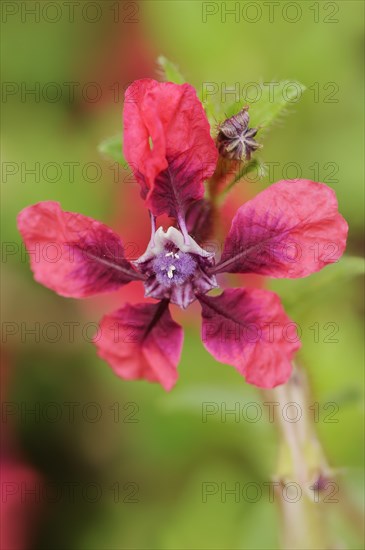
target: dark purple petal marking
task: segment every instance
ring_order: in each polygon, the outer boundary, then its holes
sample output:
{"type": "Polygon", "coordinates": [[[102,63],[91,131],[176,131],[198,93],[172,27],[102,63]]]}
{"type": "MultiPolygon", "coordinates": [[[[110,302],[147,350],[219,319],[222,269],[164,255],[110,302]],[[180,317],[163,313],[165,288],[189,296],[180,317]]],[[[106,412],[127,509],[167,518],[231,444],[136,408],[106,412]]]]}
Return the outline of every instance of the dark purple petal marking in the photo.
{"type": "Polygon", "coordinates": [[[144,280],[143,275],[137,272],[129,261],[125,258],[123,246],[121,240],[110,228],[99,222],[83,215],[62,210],[58,202],[46,201],[26,208],[18,215],[18,227],[29,253],[31,265],[36,280],[61,295],[69,297],[85,297],[98,293],[116,290],[121,286],[133,280],[144,280]]]}
{"type": "Polygon", "coordinates": [[[276,277],[303,277],[320,270],[328,264],[338,261],[345,249],[348,226],[338,211],[337,201],[333,190],[325,185],[307,180],[284,180],[272,185],[239,208],[232,222],[230,231],[226,239],[222,256],[216,266],[210,269],[211,273],[229,272],[234,273],[254,273],[276,277]]]}
{"type": "Polygon", "coordinates": [[[171,317],[168,307],[168,299],[159,303],[151,304],[127,304],[122,308],[108,315],[104,316],[100,324],[100,336],[94,340],[100,356],[109,363],[117,375],[126,379],[143,379],[153,382],[158,382],[168,391],[175,385],[178,376],[177,367],[181,354],[183,339],[183,330],[171,317]]]}
{"type": "Polygon", "coordinates": [[[279,297],[273,293],[262,289],[228,289],[218,297],[199,296],[199,300],[202,306],[202,340],[205,347],[218,361],[232,365],[245,377],[246,381],[261,387],[269,388],[283,383],[289,378],[292,368],[291,363],[294,353],[301,345],[298,337],[287,339],[287,330],[293,324],[283,310],[279,297]]]}

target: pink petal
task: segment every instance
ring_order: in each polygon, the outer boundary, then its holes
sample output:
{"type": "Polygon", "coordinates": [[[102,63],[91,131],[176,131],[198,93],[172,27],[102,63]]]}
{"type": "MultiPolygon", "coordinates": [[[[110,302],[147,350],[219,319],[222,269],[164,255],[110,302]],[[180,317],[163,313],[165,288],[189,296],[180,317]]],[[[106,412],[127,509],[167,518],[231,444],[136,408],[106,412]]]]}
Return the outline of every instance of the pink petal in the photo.
{"type": "Polygon", "coordinates": [[[18,228],[23,238],[30,257],[31,268],[37,281],[63,296],[80,298],[103,292],[116,290],[121,286],[140,276],[125,258],[123,247],[120,239],[110,228],[99,222],[80,214],[63,211],[57,202],[47,201],[30,206],[21,211],[18,216],[18,228]]]}
{"type": "Polygon", "coordinates": [[[300,344],[295,325],[286,314],[277,295],[271,292],[260,289],[231,289],[224,291],[219,297],[200,296],[203,320],[202,331],[202,341],[207,350],[220,362],[232,365],[245,377],[247,382],[260,387],[271,388],[288,381],[292,368],[291,363],[294,353],[300,348],[300,344]]]}
{"type": "Polygon", "coordinates": [[[188,84],[179,85],[168,82],[160,83],[150,79],[135,81],[126,91],[124,110],[124,154],[141,186],[141,196],[147,200],[147,205],[156,216],[164,213],[176,218],[183,216],[187,207],[195,200],[204,197],[203,181],[212,175],[215,169],[218,155],[214,142],[210,135],[210,127],[202,106],[193,87],[188,84]]]}
{"type": "Polygon", "coordinates": [[[329,263],[337,262],[345,250],[348,227],[346,221],[338,212],[338,205],[334,191],[325,185],[307,180],[288,181],[284,180],[271,186],[240,207],[233,220],[230,231],[226,240],[222,257],[216,268],[216,272],[246,273],[254,273],[276,277],[296,278],[306,276],[321,269],[329,263]]]}
{"type": "Polygon", "coordinates": [[[175,385],[178,376],[177,369],[181,354],[183,341],[183,331],[180,325],[174,322],[170,314],[167,300],[162,302],[133,305],[128,304],[114,313],[104,316],[100,324],[100,330],[95,340],[99,356],[109,363],[117,375],[125,379],[143,379],[153,382],[158,382],[168,391],[175,385]]]}

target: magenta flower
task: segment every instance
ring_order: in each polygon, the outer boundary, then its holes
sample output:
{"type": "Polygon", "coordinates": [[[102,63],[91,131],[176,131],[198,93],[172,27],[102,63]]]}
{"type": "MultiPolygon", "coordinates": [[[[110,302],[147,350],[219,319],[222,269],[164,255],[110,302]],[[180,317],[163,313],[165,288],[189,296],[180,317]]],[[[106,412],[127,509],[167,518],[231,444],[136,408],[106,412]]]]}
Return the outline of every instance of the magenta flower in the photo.
{"type": "Polygon", "coordinates": [[[31,266],[36,280],[64,296],[79,298],[114,290],[134,280],[140,280],[145,285],[145,294],[158,302],[133,305],[127,304],[102,319],[99,337],[94,340],[100,356],[108,362],[119,377],[159,382],[168,391],[174,386],[183,343],[183,328],[173,321],[169,311],[169,302],[184,308],[197,299],[202,307],[202,340],[205,347],[218,361],[232,365],[251,383],[261,387],[273,387],[286,381],[290,375],[292,357],[300,346],[299,339],[287,336],[291,323],[275,293],[259,289],[229,289],[216,296],[208,295],[209,291],[218,287],[217,276],[222,273],[250,273],[287,278],[304,277],[339,259],[345,248],[348,225],[338,212],[335,194],[327,185],[304,180],[278,182],[239,208],[234,218],[220,258],[202,248],[190,234],[195,234],[187,221],[187,213],[191,206],[201,204],[204,192],[203,182],[214,173],[218,155],[206,116],[193,87],[145,79],[135,82],[127,89],[124,110],[124,153],[141,188],[141,195],[151,215],[152,234],[146,252],[134,262],[125,259],[122,241],[112,230],[99,222],[80,214],[64,212],[58,203],[47,201],[26,208],[19,214],[18,226],[31,257],[31,266]],[[156,231],[155,218],[165,213],[176,221],[166,231],[160,226],[156,231]],[[48,251],[53,251],[50,261],[48,251]]]}

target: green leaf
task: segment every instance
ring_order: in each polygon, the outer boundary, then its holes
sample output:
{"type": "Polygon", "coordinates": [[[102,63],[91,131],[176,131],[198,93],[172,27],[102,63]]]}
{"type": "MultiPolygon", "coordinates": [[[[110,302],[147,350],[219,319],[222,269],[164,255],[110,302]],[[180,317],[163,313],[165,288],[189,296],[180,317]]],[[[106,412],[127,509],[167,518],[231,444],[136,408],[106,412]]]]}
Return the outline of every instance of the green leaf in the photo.
{"type": "MultiPolygon", "coordinates": [[[[222,102],[219,94],[212,95],[210,91],[202,90],[200,94],[200,98],[205,108],[206,112],[211,124],[218,124],[224,120],[238,113],[245,105],[249,105],[250,123],[251,128],[259,126],[262,129],[270,126],[291,106],[296,104],[301,98],[306,88],[298,81],[284,81],[261,84],[255,87],[255,94],[248,95],[237,100],[234,100],[234,94],[228,94],[228,97],[232,97],[232,100],[228,102],[222,102]]],[[[248,93],[250,93],[250,86],[247,86],[248,93]]],[[[233,85],[231,89],[235,89],[233,85]]]]}
{"type": "Polygon", "coordinates": [[[115,161],[125,166],[126,162],[123,156],[122,149],[122,139],[121,135],[117,135],[106,139],[100,143],[98,147],[98,151],[103,155],[110,158],[115,161]]]}
{"type": "Polygon", "coordinates": [[[301,98],[306,88],[301,83],[294,81],[282,81],[272,86],[266,85],[261,87],[262,91],[259,101],[251,102],[248,98],[246,103],[250,105],[250,122],[251,126],[256,127],[266,128],[271,125],[293,105],[297,103],[301,98]]]}
{"type": "Polygon", "coordinates": [[[166,81],[172,82],[178,84],[182,84],[186,82],[185,78],[180,72],[176,65],[163,56],[158,56],[157,62],[162,73],[163,79],[166,81]]]}

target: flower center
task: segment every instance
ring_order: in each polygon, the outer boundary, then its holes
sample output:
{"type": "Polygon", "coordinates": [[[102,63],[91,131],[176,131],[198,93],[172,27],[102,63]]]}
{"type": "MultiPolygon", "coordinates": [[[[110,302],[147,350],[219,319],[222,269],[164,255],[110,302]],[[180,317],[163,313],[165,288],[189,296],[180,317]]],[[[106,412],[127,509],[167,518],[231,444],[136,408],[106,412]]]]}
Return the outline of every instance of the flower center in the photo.
{"type": "Polygon", "coordinates": [[[192,277],[197,266],[196,262],[191,254],[185,253],[178,249],[169,251],[165,251],[157,255],[153,260],[152,267],[156,275],[156,277],[159,283],[165,286],[180,285],[192,277]]]}
{"type": "Polygon", "coordinates": [[[169,227],[166,232],[160,226],[152,235],[150,242],[145,252],[134,262],[140,272],[146,276],[144,283],[146,296],[159,300],[167,299],[183,308],[185,308],[196,299],[197,295],[206,293],[213,288],[217,288],[217,283],[214,275],[209,274],[205,269],[214,264],[214,254],[203,249],[189,236],[184,236],[176,227],[169,227]]]}

